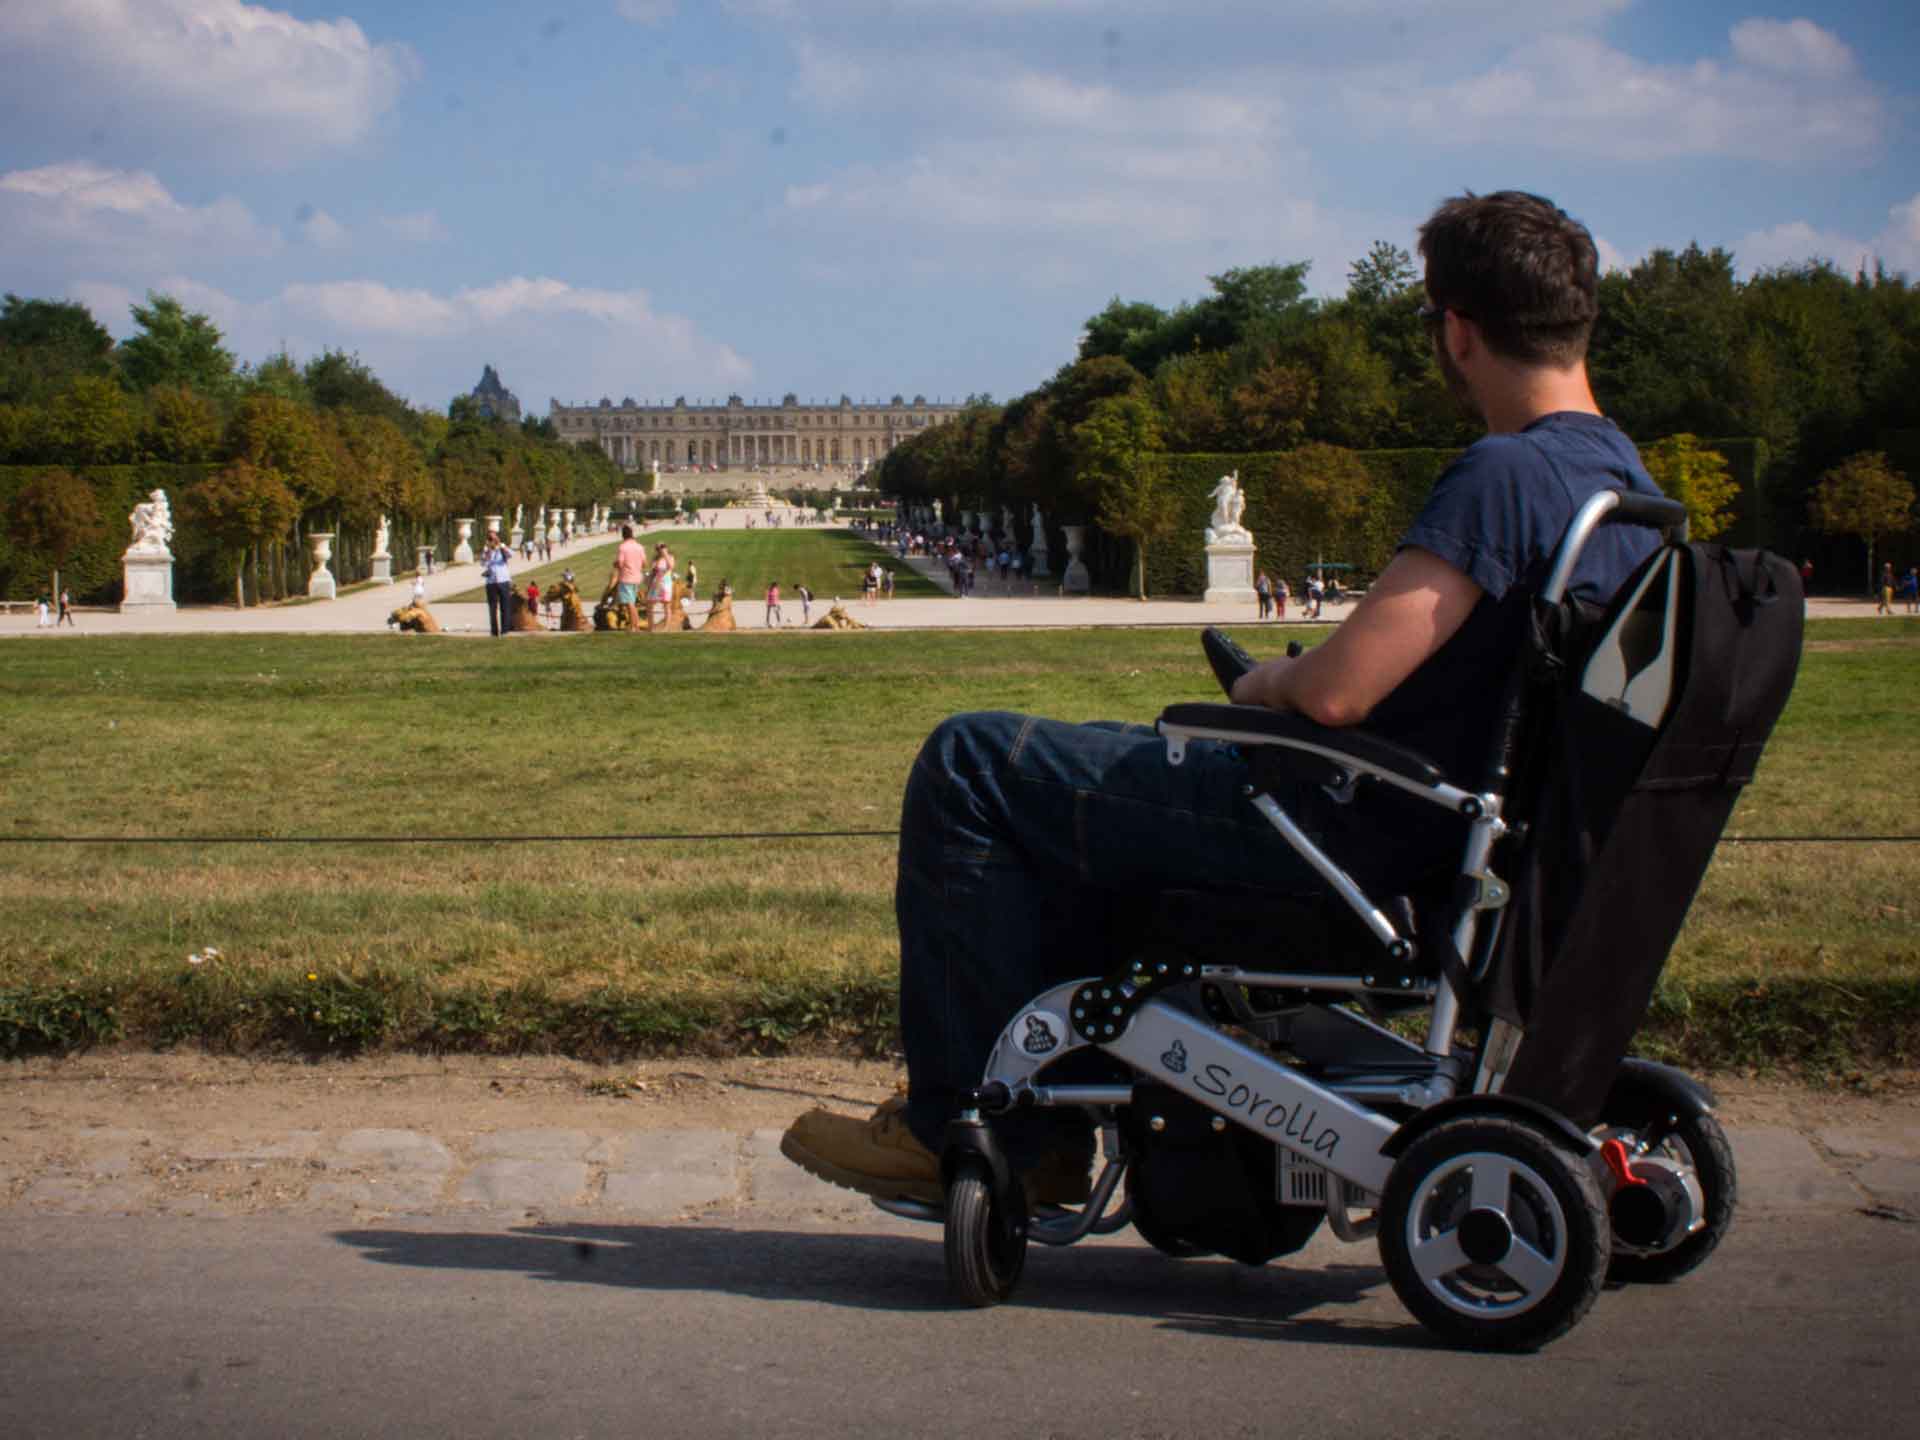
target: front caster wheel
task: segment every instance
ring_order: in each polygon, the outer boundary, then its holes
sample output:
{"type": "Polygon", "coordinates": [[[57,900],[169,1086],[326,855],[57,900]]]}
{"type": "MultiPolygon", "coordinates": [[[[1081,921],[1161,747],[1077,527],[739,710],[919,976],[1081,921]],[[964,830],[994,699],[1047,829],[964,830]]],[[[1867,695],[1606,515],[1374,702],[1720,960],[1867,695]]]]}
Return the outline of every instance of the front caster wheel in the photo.
{"type": "Polygon", "coordinates": [[[1606,1276],[1610,1251],[1610,1227],[1599,1184],[1586,1161],[1532,1126],[1507,1119],[1465,1117],[1442,1124],[1415,1142],[1396,1162],[1383,1195],[1378,1242],[1389,1278],[1405,1307],[1432,1332],[1452,1344],[1489,1349],[1535,1349],[1571,1329],[1594,1303],[1606,1276]]]}
{"type": "Polygon", "coordinates": [[[1024,1267],[1027,1243],[1025,1214],[1008,1216],[994,1203],[989,1174],[984,1164],[969,1162],[961,1164],[946,1194],[944,1249],[950,1293],[957,1302],[976,1307],[996,1306],[1010,1298],[1024,1267]]]}

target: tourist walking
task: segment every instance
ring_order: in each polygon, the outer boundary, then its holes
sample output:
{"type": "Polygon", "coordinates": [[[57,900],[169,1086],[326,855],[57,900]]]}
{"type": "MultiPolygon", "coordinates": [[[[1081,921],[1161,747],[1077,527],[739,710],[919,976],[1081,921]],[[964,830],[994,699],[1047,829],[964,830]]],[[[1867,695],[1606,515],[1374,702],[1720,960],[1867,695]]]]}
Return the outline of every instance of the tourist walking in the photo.
{"type": "Polygon", "coordinates": [[[809,587],[803,582],[797,582],[793,588],[802,605],[803,619],[803,626],[810,625],[810,609],[813,596],[809,587]]]}
{"type": "Polygon", "coordinates": [[[53,624],[51,602],[45,594],[41,594],[36,600],[37,628],[52,628],[53,624]]]}
{"type": "Polygon", "coordinates": [[[63,587],[59,594],[58,605],[58,619],[56,623],[71,626],[76,625],[73,617],[72,598],[69,589],[63,587]]]}
{"type": "Polygon", "coordinates": [[[1910,567],[1903,581],[1906,614],[1920,614],[1920,567],[1910,567]]]}
{"type": "Polygon", "coordinates": [[[1266,572],[1261,571],[1257,574],[1255,586],[1258,608],[1258,620],[1267,621],[1272,614],[1273,594],[1272,582],[1266,572]]]}
{"type": "Polygon", "coordinates": [[[1894,588],[1894,575],[1891,562],[1883,563],[1880,580],[1878,603],[1876,613],[1891,616],[1894,612],[1893,608],[1894,588]]]}
{"type": "Polygon", "coordinates": [[[768,586],[765,598],[765,624],[768,629],[784,623],[781,608],[780,588],[777,581],[771,581],[768,586]]]}
{"type": "Polygon", "coordinates": [[[895,590],[895,580],[894,573],[890,568],[882,571],[882,597],[889,600],[893,598],[895,590]]]}
{"type": "Polygon", "coordinates": [[[640,630],[639,601],[642,589],[646,582],[649,566],[644,546],[635,539],[632,524],[623,524],[621,528],[622,539],[617,548],[606,589],[626,616],[628,632],[637,634],[640,630]]]}
{"type": "Polygon", "coordinates": [[[1283,622],[1286,617],[1286,607],[1291,594],[1290,589],[1283,576],[1275,585],[1274,592],[1275,617],[1277,621],[1283,622]]]}
{"type": "Polygon", "coordinates": [[[498,637],[508,635],[512,630],[513,592],[511,577],[511,551],[503,544],[497,531],[490,530],[481,557],[485,579],[485,591],[491,635],[498,637]]]}
{"type": "Polygon", "coordinates": [[[665,542],[656,543],[649,594],[649,624],[665,628],[671,619],[674,594],[675,557],[665,542]]]}
{"type": "Polygon", "coordinates": [[[686,585],[689,599],[697,598],[697,563],[690,560],[688,568],[686,585]]]}

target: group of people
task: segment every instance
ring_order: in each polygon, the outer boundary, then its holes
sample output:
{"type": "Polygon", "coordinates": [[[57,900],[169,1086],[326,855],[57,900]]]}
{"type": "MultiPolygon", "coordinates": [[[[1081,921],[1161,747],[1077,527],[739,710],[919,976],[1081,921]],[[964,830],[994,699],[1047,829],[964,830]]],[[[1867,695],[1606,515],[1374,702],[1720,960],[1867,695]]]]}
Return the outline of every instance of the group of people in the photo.
{"type": "Polygon", "coordinates": [[[1893,615],[1896,597],[1904,601],[1905,614],[1920,614],[1920,568],[1910,566],[1903,576],[1897,577],[1890,561],[1882,565],[1878,593],[1877,614],[1893,615]]]}
{"type": "Polygon", "coordinates": [[[894,574],[892,570],[883,568],[877,560],[869,564],[862,577],[862,596],[865,603],[872,604],[882,598],[891,599],[894,594],[894,574]]]}
{"type": "MultiPolygon", "coordinates": [[[[770,629],[784,624],[780,584],[777,580],[769,583],[765,595],[765,625],[770,629]]],[[[814,598],[813,593],[804,582],[794,582],[791,587],[794,596],[799,600],[802,610],[802,626],[811,625],[811,606],[814,598]]]]}
{"type": "MultiPolygon", "coordinates": [[[[643,630],[664,626],[672,615],[675,592],[675,556],[665,541],[656,543],[652,557],[648,557],[646,546],[635,539],[632,524],[622,524],[622,540],[617,548],[605,591],[624,612],[629,633],[638,634],[643,630]],[[649,621],[643,628],[640,617],[640,604],[644,596],[649,621]]],[[[693,594],[695,572],[690,564],[688,574],[688,595],[693,594]]]]}
{"type": "Polygon", "coordinates": [[[56,628],[61,624],[74,626],[70,591],[62,587],[56,600],[44,593],[36,599],[37,628],[56,628]],[[57,603],[57,620],[54,612],[57,603]]]}
{"type": "MultiPolygon", "coordinates": [[[[1254,586],[1260,620],[1276,619],[1282,621],[1286,619],[1287,605],[1294,593],[1284,578],[1276,580],[1263,570],[1257,574],[1254,586]]],[[[1323,581],[1318,572],[1309,572],[1302,591],[1301,619],[1318,619],[1322,617],[1324,605],[1329,599],[1337,603],[1345,597],[1337,581],[1323,581]]]]}

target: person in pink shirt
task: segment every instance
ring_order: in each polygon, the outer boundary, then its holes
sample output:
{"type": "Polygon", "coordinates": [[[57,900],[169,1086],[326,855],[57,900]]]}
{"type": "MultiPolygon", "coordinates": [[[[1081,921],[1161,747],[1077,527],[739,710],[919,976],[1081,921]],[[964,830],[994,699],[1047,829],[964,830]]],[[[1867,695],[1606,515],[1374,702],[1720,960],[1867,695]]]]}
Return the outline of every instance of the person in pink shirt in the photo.
{"type": "Polygon", "coordinates": [[[635,539],[631,525],[622,525],[622,542],[617,548],[607,587],[624,611],[629,631],[636,634],[640,632],[639,599],[649,571],[649,564],[645,547],[635,539]]]}

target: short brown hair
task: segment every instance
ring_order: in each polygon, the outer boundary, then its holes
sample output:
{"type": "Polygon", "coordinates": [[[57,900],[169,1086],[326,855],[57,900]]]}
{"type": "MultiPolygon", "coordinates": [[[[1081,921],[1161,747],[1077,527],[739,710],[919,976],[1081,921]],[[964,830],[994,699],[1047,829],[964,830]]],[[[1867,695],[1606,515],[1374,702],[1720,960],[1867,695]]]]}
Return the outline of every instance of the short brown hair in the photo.
{"type": "Polygon", "coordinates": [[[1457,311],[1476,322],[1493,350],[1513,359],[1536,364],[1572,365],[1584,359],[1597,311],[1598,253],[1588,228],[1543,197],[1520,191],[1502,191],[1482,197],[1469,193],[1445,201],[1420,229],[1419,250],[1426,263],[1426,287],[1432,304],[1457,311]]]}

